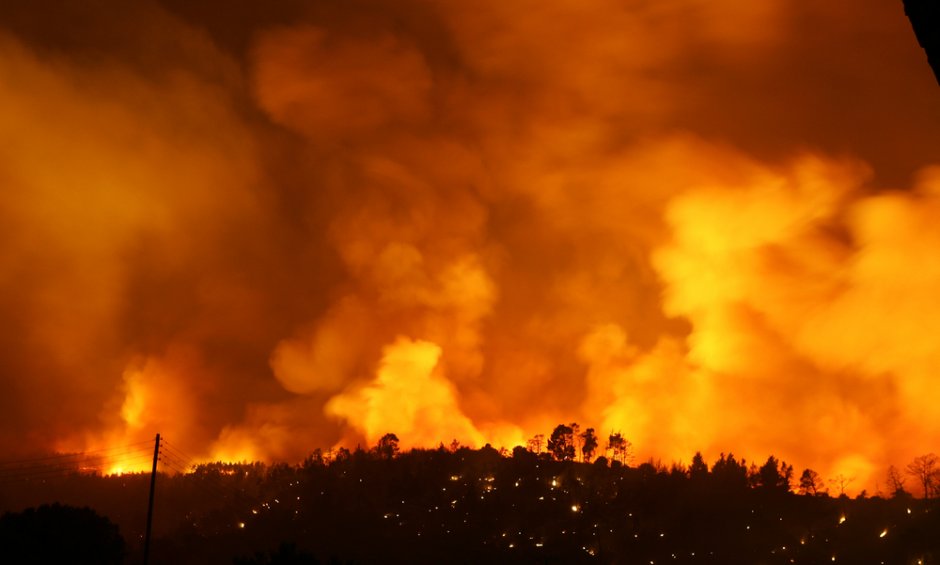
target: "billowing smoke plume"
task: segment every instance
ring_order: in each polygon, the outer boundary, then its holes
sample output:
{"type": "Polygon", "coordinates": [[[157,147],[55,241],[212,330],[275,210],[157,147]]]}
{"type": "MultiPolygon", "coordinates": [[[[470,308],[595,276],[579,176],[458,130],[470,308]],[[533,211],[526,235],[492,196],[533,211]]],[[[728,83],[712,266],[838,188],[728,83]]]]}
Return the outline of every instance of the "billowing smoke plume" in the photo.
{"type": "Polygon", "coordinates": [[[514,445],[563,421],[625,434],[641,458],[686,459],[697,449],[712,458],[729,449],[754,459],[773,454],[829,475],[843,473],[870,487],[886,467],[925,451],[940,429],[934,374],[940,369],[940,313],[937,308],[940,189],[940,97],[900,7],[882,2],[599,2],[360,1],[340,4],[283,3],[266,13],[248,0],[217,9],[209,2],[63,2],[53,12],[17,1],[0,16],[0,180],[1,444],[7,452],[101,447],[146,439],[158,431],[198,458],[297,459],[319,446],[368,444],[393,431],[406,447],[448,443],[514,445]]]}

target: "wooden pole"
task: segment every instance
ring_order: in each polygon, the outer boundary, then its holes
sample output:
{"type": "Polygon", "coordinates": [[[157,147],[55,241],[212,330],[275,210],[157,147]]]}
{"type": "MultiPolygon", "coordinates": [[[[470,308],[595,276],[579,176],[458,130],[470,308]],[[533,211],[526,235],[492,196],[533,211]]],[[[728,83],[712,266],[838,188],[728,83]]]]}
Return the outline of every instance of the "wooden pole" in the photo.
{"type": "Polygon", "coordinates": [[[147,565],[149,561],[152,522],[155,488],[155,483],[160,444],[160,433],[156,434],[152,468],[150,485],[149,498],[146,526],[144,552],[143,565],[147,565]]]}

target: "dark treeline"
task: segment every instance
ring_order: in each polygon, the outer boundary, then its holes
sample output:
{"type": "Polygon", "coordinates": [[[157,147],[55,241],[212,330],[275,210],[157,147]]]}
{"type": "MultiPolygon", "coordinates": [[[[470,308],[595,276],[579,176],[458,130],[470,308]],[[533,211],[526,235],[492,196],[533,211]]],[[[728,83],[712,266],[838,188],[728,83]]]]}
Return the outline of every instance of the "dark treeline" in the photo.
{"type": "MultiPolygon", "coordinates": [[[[940,509],[933,499],[914,499],[901,487],[891,498],[828,496],[816,475],[813,489],[804,481],[802,492],[792,467],[771,456],[760,465],[750,465],[729,454],[709,463],[696,453],[690,465],[629,464],[628,454],[612,460],[605,455],[580,459],[565,441],[575,436],[564,429],[545,440],[546,451],[516,447],[512,452],[452,446],[399,452],[397,438],[390,433],[370,450],[315,451],[299,465],[216,463],[196,466],[191,473],[158,476],[152,563],[501,563],[832,563],[934,563],[940,553],[940,509]]],[[[126,563],[140,562],[140,520],[144,515],[146,475],[117,477],[69,477],[48,485],[44,496],[35,485],[12,493],[3,489],[5,508],[16,510],[50,495],[61,503],[90,506],[119,525],[126,541],[126,563]]]]}

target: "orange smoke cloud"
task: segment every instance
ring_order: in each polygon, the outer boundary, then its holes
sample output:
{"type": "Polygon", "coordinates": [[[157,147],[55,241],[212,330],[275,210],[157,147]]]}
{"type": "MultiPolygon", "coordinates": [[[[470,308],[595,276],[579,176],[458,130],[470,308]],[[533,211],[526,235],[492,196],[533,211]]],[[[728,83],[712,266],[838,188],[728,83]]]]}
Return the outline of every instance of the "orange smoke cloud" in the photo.
{"type": "Polygon", "coordinates": [[[742,186],[695,188],[673,200],[667,215],[674,231],[673,242],[658,250],[654,261],[666,284],[666,309],[691,321],[688,359],[706,380],[723,385],[723,392],[713,399],[712,410],[734,411],[767,450],[790,449],[794,458],[834,473],[858,477],[864,485],[873,485],[888,457],[907,457],[917,449],[908,432],[935,434],[935,412],[924,399],[935,389],[927,367],[934,366],[938,350],[928,337],[937,315],[930,306],[929,291],[938,282],[929,251],[935,242],[930,216],[934,198],[932,169],[926,170],[918,187],[910,193],[869,194],[863,187],[869,172],[859,165],[809,158],[798,161],[790,172],[761,174],[742,186]],[[815,446],[789,445],[795,438],[822,438],[815,446]],[[774,412],[789,416],[784,427],[765,417],[774,412]],[[759,394],[767,395],[758,403],[751,402],[759,394]]]}
{"type": "Polygon", "coordinates": [[[361,430],[371,442],[392,430],[401,434],[407,443],[414,446],[432,445],[444,438],[460,438],[479,445],[483,437],[458,407],[453,386],[434,371],[440,359],[441,349],[433,343],[399,338],[396,342],[384,349],[375,380],[359,389],[334,396],[325,407],[327,413],[350,421],[355,428],[361,430]]]}
{"type": "Polygon", "coordinates": [[[132,362],[122,374],[121,398],[115,397],[102,412],[102,430],[64,438],[56,446],[57,450],[68,452],[86,451],[99,452],[110,450],[100,465],[103,473],[135,472],[149,470],[152,463],[150,456],[123,447],[146,442],[152,430],[160,430],[164,437],[174,437],[181,443],[192,443],[186,435],[199,428],[201,395],[208,387],[206,383],[200,383],[198,362],[191,352],[176,350],[163,359],[139,359],[132,362]]]}
{"type": "Polygon", "coordinates": [[[311,27],[282,29],[262,35],[257,44],[255,58],[259,63],[254,77],[256,93],[261,104],[279,122],[291,128],[298,128],[316,139],[368,135],[387,127],[419,121],[427,116],[431,76],[420,52],[389,34],[367,41],[341,37],[331,37],[323,30],[311,27]]]}
{"type": "Polygon", "coordinates": [[[938,94],[902,11],[880,2],[779,2],[517,3],[416,0],[393,5],[276,7],[263,14],[237,0],[223,22],[210,2],[71,5],[49,15],[16,0],[0,17],[0,118],[9,142],[0,146],[0,306],[4,347],[0,354],[0,445],[79,449],[148,439],[159,431],[194,457],[231,459],[299,459],[318,446],[368,444],[391,431],[407,446],[436,446],[441,441],[512,446],[563,421],[626,434],[641,458],[686,459],[699,448],[710,458],[725,450],[757,460],[770,453],[829,475],[842,473],[869,487],[889,463],[902,464],[924,449],[940,427],[940,414],[930,406],[940,355],[931,338],[937,317],[930,292],[940,283],[936,155],[938,94]]]}

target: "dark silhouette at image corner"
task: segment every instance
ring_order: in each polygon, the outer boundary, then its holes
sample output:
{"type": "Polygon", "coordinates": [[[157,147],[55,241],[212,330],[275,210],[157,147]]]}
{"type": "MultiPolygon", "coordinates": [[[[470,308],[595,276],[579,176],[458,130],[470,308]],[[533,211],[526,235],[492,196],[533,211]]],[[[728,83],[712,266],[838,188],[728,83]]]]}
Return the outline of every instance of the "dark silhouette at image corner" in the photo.
{"type": "Polygon", "coordinates": [[[935,77],[940,85],[940,3],[935,0],[903,0],[904,8],[913,28],[914,32],[919,43],[926,53],[928,62],[934,73],[935,77]]]}

